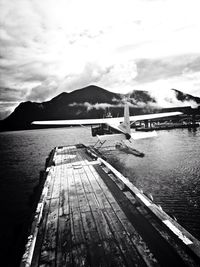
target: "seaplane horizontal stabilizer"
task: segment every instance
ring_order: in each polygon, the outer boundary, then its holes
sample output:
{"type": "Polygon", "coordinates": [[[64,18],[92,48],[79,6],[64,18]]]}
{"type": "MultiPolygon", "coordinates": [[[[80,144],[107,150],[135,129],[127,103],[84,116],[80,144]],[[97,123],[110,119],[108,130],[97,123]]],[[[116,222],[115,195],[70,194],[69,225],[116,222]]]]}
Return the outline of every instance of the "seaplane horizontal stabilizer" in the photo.
{"type": "Polygon", "coordinates": [[[104,141],[119,141],[126,140],[126,136],[123,134],[108,134],[106,135],[97,135],[97,137],[101,142],[104,141]]]}
{"type": "Polygon", "coordinates": [[[156,131],[152,131],[150,132],[135,132],[131,133],[131,138],[134,140],[149,138],[158,136],[157,135],[157,132],[156,131]]]}
{"type": "MultiPolygon", "coordinates": [[[[124,135],[126,134],[108,134],[106,135],[97,135],[97,138],[101,141],[118,141],[127,140],[126,136],[124,135]]],[[[151,131],[153,132],[134,132],[130,134],[132,140],[136,140],[143,139],[147,138],[156,137],[157,135],[156,131],[151,131]]]]}

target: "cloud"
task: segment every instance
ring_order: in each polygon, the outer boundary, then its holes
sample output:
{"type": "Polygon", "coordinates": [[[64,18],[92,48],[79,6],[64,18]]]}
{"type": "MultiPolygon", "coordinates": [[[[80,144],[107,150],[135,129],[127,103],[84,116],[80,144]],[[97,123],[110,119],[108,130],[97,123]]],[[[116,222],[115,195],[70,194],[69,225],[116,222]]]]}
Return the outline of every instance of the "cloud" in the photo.
{"type": "Polygon", "coordinates": [[[164,97],[168,91],[169,93],[171,88],[175,88],[185,93],[188,93],[192,95],[200,97],[199,82],[198,82],[200,78],[200,72],[194,72],[190,71],[192,72],[186,72],[180,75],[174,76],[173,75],[168,77],[155,79],[155,80],[143,83],[138,82],[137,84],[136,82],[134,87],[138,89],[139,90],[145,90],[150,92],[153,91],[159,94],[163,94],[164,97]]]}
{"type": "Polygon", "coordinates": [[[50,79],[46,79],[42,84],[35,87],[31,89],[29,93],[26,98],[27,100],[36,101],[44,101],[50,97],[51,95],[52,97],[52,92],[56,93],[55,92],[57,89],[57,84],[55,80],[50,79]]]}
{"type": "Polygon", "coordinates": [[[114,65],[110,67],[108,72],[104,75],[101,78],[98,83],[101,86],[108,88],[110,88],[110,90],[116,91],[116,88],[118,93],[127,93],[132,87],[134,83],[134,80],[137,75],[137,67],[134,60],[127,60],[115,63],[114,65]]]}
{"type": "Polygon", "coordinates": [[[181,55],[156,59],[141,59],[137,60],[137,72],[138,72],[137,76],[135,80],[137,82],[144,83],[154,81],[160,79],[167,79],[173,77],[179,76],[180,77],[189,73],[197,72],[200,71],[200,54],[187,54],[185,55],[181,55]]]}
{"type": "Polygon", "coordinates": [[[54,96],[64,91],[68,91],[69,92],[75,89],[81,88],[91,84],[95,84],[111,90],[115,90],[117,86],[119,93],[125,93],[131,90],[130,84],[134,82],[134,78],[136,75],[136,65],[134,61],[113,63],[108,60],[102,64],[95,62],[89,62],[82,67],[79,72],[69,74],[62,79],[58,79],[55,77],[51,77],[43,82],[39,85],[31,89],[29,93],[26,97],[27,100],[42,101],[46,99],[54,96]],[[126,82],[128,85],[127,87],[126,82]]]}
{"type": "Polygon", "coordinates": [[[118,105],[114,104],[104,103],[99,103],[91,104],[87,102],[83,103],[77,103],[75,102],[68,105],[72,107],[74,106],[85,107],[87,108],[87,111],[89,111],[93,109],[99,110],[100,109],[104,109],[104,110],[108,108],[124,107],[123,106],[125,105],[121,104],[116,104],[118,105]]]}
{"type": "Polygon", "coordinates": [[[168,108],[173,107],[177,107],[190,106],[194,108],[198,106],[196,102],[192,100],[181,101],[177,99],[176,94],[174,90],[161,90],[163,91],[156,90],[152,90],[151,92],[150,90],[150,94],[156,101],[156,103],[152,103],[152,106],[157,107],[168,108]]]}
{"type": "Polygon", "coordinates": [[[110,70],[113,66],[109,64],[102,65],[94,61],[93,62],[91,61],[92,62],[87,62],[80,71],[79,73],[73,73],[65,76],[58,86],[59,87],[59,91],[73,91],[74,89],[81,88],[90,84],[98,84],[100,80],[101,82],[102,77],[106,76],[109,74],[110,70]]]}
{"type": "Polygon", "coordinates": [[[13,101],[15,102],[22,101],[24,97],[24,94],[27,92],[24,90],[18,90],[14,88],[4,88],[0,87],[0,93],[1,91],[0,97],[0,101],[3,102],[3,101],[8,104],[9,102],[13,102],[13,101]],[[9,91],[9,95],[8,93],[9,91]]]}
{"type": "Polygon", "coordinates": [[[112,91],[123,93],[135,88],[146,89],[159,84],[169,88],[185,85],[183,90],[186,90],[186,83],[188,92],[198,92],[200,82],[199,71],[199,51],[200,43],[199,32],[200,28],[199,1],[195,0],[188,1],[156,0],[121,0],[117,1],[69,0],[14,0],[0,0],[1,27],[0,32],[0,44],[1,48],[0,65],[1,76],[0,83],[1,88],[9,88],[4,91],[0,91],[5,101],[13,98],[10,88],[14,88],[20,92],[16,98],[20,101],[32,100],[37,101],[44,101],[63,91],[71,91],[92,84],[98,85],[112,91]]]}
{"type": "MultiPolygon", "coordinates": [[[[93,109],[99,110],[100,109],[104,109],[104,110],[108,108],[123,108],[124,106],[124,102],[122,98],[121,100],[114,101],[119,103],[112,104],[108,103],[98,103],[92,104],[87,102],[83,103],[78,103],[74,102],[68,105],[72,107],[76,106],[79,107],[83,107],[87,108],[87,111],[89,111],[93,109]]],[[[143,103],[145,102],[139,101],[137,102],[133,102],[135,103],[129,102],[128,105],[129,103],[129,107],[136,108],[145,108],[149,110],[156,109],[154,108],[159,106],[153,102],[143,103]]]]}
{"type": "Polygon", "coordinates": [[[6,117],[12,112],[13,112],[16,107],[17,107],[19,103],[14,101],[0,101],[0,120],[4,119],[6,117]]]}

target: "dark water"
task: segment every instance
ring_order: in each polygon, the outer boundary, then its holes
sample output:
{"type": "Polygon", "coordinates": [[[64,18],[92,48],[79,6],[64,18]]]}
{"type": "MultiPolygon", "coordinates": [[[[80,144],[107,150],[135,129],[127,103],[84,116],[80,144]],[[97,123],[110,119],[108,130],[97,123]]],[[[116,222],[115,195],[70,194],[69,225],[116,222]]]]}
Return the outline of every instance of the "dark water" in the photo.
{"type": "Polygon", "coordinates": [[[94,141],[90,136],[90,129],[84,128],[65,128],[60,129],[49,129],[0,133],[0,266],[17,266],[15,258],[19,255],[17,242],[19,239],[19,234],[22,229],[22,224],[28,220],[31,211],[30,198],[33,194],[35,186],[38,184],[40,171],[44,169],[46,159],[51,150],[56,146],[75,144],[82,142],[89,143],[94,141]]]}
{"type": "Polygon", "coordinates": [[[145,157],[143,159],[134,157],[131,155],[119,154],[116,152],[112,152],[111,161],[115,167],[131,180],[135,186],[142,190],[148,195],[153,195],[154,202],[160,205],[167,213],[176,218],[178,222],[197,238],[200,240],[200,131],[194,132],[190,132],[187,130],[176,129],[178,130],[164,131],[159,132],[157,138],[155,138],[137,141],[135,145],[136,149],[145,153],[145,157]]]}
{"type": "MultiPolygon", "coordinates": [[[[111,152],[108,156],[110,161],[139,188],[146,193],[150,193],[154,196],[154,201],[162,206],[165,211],[175,216],[180,223],[196,237],[200,239],[200,148],[200,129],[196,133],[178,129],[180,130],[164,131],[160,132],[157,138],[136,141],[135,148],[145,153],[145,158],[139,158],[116,151],[111,152]]],[[[1,246],[0,251],[3,251],[5,257],[12,255],[11,251],[15,246],[16,236],[20,229],[21,224],[28,218],[30,210],[30,197],[33,193],[33,188],[39,183],[39,172],[44,169],[45,160],[52,148],[57,146],[81,143],[91,144],[97,141],[91,137],[89,128],[62,128],[60,129],[49,129],[25,131],[0,133],[0,224],[0,240],[1,246]]]]}

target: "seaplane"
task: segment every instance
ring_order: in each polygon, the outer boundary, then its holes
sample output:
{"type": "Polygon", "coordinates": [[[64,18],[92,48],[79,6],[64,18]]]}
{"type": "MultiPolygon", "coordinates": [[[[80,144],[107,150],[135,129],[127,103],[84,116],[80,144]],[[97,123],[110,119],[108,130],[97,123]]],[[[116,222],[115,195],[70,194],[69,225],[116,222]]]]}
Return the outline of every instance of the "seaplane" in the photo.
{"type": "Polygon", "coordinates": [[[149,138],[158,136],[155,130],[150,132],[138,132],[132,131],[131,126],[135,122],[147,120],[157,119],[166,117],[177,116],[182,114],[182,112],[170,112],[150,114],[130,116],[129,111],[129,105],[126,100],[124,107],[124,117],[117,117],[115,118],[111,117],[107,118],[89,119],[66,120],[42,121],[33,121],[32,124],[35,125],[44,125],[48,126],[55,125],[64,125],[73,126],[78,125],[82,126],[89,125],[101,125],[98,129],[101,129],[101,134],[98,134],[98,130],[97,132],[92,131],[92,136],[96,136],[98,139],[94,146],[99,149],[104,145],[106,141],[114,141],[115,145],[115,148],[119,150],[128,154],[132,154],[139,157],[143,157],[144,153],[137,151],[134,147],[134,142],[139,139],[149,138]],[[107,125],[107,129],[101,126],[107,125]]]}

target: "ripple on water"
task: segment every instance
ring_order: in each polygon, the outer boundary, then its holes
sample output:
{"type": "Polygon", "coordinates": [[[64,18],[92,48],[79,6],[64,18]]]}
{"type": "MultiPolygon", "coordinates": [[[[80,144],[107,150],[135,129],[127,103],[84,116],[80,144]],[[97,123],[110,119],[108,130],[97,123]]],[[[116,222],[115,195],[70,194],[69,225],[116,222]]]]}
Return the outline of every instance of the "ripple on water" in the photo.
{"type": "Polygon", "coordinates": [[[200,227],[199,223],[200,219],[200,155],[200,130],[194,134],[186,130],[160,131],[158,138],[153,139],[139,140],[135,143],[135,148],[145,153],[145,157],[141,159],[133,156],[115,152],[108,157],[115,167],[131,180],[138,188],[143,190],[146,194],[151,193],[156,203],[162,206],[164,210],[170,214],[175,216],[181,224],[195,236],[200,240],[200,227]]]}
{"type": "MultiPolygon", "coordinates": [[[[143,189],[143,192],[152,194],[156,203],[161,205],[165,211],[175,216],[179,222],[195,236],[200,239],[200,166],[199,162],[200,152],[200,131],[193,133],[186,130],[159,131],[157,138],[138,140],[135,144],[136,149],[145,153],[145,158],[137,158],[131,155],[124,154],[114,150],[109,153],[108,157],[115,167],[131,180],[139,189],[143,189]]],[[[39,172],[44,169],[45,160],[49,153],[55,146],[70,145],[79,143],[90,144],[94,144],[97,140],[92,138],[90,132],[90,128],[77,128],[71,128],[49,129],[0,133],[0,200],[1,218],[5,219],[0,221],[0,239],[4,240],[4,248],[10,247],[18,231],[18,227],[26,218],[29,211],[29,198],[33,192],[33,188],[38,184],[39,178],[39,172]]]]}

